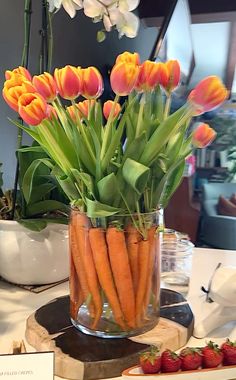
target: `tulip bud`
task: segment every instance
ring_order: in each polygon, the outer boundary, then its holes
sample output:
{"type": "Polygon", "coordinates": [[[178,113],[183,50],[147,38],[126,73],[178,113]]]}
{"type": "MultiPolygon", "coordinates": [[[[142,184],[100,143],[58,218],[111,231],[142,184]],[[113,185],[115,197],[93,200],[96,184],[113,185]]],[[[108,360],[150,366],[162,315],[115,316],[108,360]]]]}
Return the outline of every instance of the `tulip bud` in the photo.
{"type": "Polygon", "coordinates": [[[211,144],[212,142],[215,138],[217,134],[215,130],[211,128],[208,124],[204,123],[201,124],[194,130],[192,140],[193,144],[198,148],[204,148],[211,144]]]}
{"type": "Polygon", "coordinates": [[[14,74],[18,74],[23,76],[26,80],[31,81],[32,79],[30,72],[24,67],[20,66],[19,67],[12,70],[13,71],[8,70],[5,72],[5,76],[6,80],[11,79],[14,74]]]}
{"type": "Polygon", "coordinates": [[[18,109],[19,114],[24,121],[25,122],[30,125],[34,126],[40,124],[44,119],[48,117],[47,112],[47,104],[45,100],[40,94],[36,93],[25,93],[20,96],[18,101],[19,111],[18,109]]]}
{"type": "Polygon", "coordinates": [[[88,99],[97,98],[102,94],[103,90],[103,81],[102,77],[100,73],[96,68],[91,66],[91,67],[86,68],[81,70],[82,75],[83,85],[82,95],[86,98],[88,99]]]}
{"type": "Polygon", "coordinates": [[[139,91],[149,91],[159,84],[165,74],[167,78],[167,71],[163,63],[157,63],[147,60],[140,66],[140,69],[138,79],[135,88],[139,91]]]}
{"type": "Polygon", "coordinates": [[[92,99],[90,100],[85,100],[81,102],[78,103],[77,106],[80,112],[80,116],[83,117],[84,117],[88,118],[89,114],[89,109],[94,107],[96,102],[96,101],[92,99]]]}
{"type": "Polygon", "coordinates": [[[57,89],[61,97],[70,100],[72,100],[76,98],[81,94],[82,88],[82,79],[79,71],[76,67],[68,65],[63,68],[59,69],[56,68],[54,72],[54,78],[56,83],[57,89]]]}
{"type": "Polygon", "coordinates": [[[53,121],[55,118],[58,119],[58,117],[57,113],[55,109],[52,105],[48,104],[47,107],[47,118],[53,121]]]}
{"type": "Polygon", "coordinates": [[[166,73],[163,72],[163,74],[161,77],[160,81],[162,86],[168,94],[175,90],[178,85],[179,85],[181,72],[180,71],[180,66],[178,61],[176,60],[170,60],[165,63],[164,64],[166,69],[166,73]]]}
{"type": "Polygon", "coordinates": [[[56,84],[52,75],[47,72],[43,72],[45,73],[37,76],[34,76],[32,81],[38,93],[44,97],[47,102],[52,102],[56,97],[57,92],[56,85],[56,84]]]}
{"type": "MultiPolygon", "coordinates": [[[[75,106],[71,105],[71,106],[66,107],[66,109],[70,116],[73,121],[76,122],[76,117],[75,106]]],[[[79,117],[79,113],[78,111],[78,115],[79,117]]]]}
{"type": "Polygon", "coordinates": [[[140,58],[138,53],[136,53],[124,52],[117,56],[115,64],[122,63],[120,62],[131,63],[136,65],[140,65],[140,58]]]}
{"type": "Polygon", "coordinates": [[[36,92],[36,90],[34,86],[21,75],[14,73],[11,77],[11,79],[6,80],[4,84],[4,87],[2,93],[3,97],[6,102],[11,108],[17,112],[18,112],[18,100],[21,95],[25,93],[32,93],[36,92]]]}
{"type": "MultiPolygon", "coordinates": [[[[109,100],[105,102],[103,106],[103,113],[105,118],[108,119],[109,116],[113,107],[114,101],[110,100],[109,100]]],[[[119,114],[121,110],[121,107],[119,103],[116,103],[114,108],[113,111],[113,119],[115,119],[119,114]]]]}
{"type": "Polygon", "coordinates": [[[134,88],[136,84],[138,78],[139,72],[139,68],[138,66],[131,63],[120,62],[114,66],[111,72],[110,79],[112,89],[114,93],[121,96],[125,96],[130,94],[134,88]]]}
{"type": "Polygon", "coordinates": [[[193,115],[196,116],[212,110],[216,108],[222,104],[226,100],[228,96],[228,92],[225,86],[217,76],[209,76],[200,81],[196,87],[189,93],[188,100],[193,110],[193,115]]]}

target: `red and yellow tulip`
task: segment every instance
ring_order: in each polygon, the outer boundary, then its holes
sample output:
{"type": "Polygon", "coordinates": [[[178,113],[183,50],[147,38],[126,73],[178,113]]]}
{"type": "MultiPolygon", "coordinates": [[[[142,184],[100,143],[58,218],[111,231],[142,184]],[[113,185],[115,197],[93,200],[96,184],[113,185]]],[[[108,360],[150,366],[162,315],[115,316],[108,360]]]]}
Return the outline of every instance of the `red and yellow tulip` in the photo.
{"type": "Polygon", "coordinates": [[[63,68],[60,69],[56,68],[54,72],[54,78],[56,83],[57,89],[61,97],[65,99],[72,100],[76,99],[81,93],[82,91],[83,86],[82,79],[80,72],[77,67],[72,66],[68,65],[63,68]]]}
{"type": "Polygon", "coordinates": [[[18,101],[18,105],[19,109],[18,110],[19,114],[24,121],[26,123],[33,126],[38,125],[46,118],[48,117],[48,115],[47,110],[48,112],[47,104],[45,100],[40,94],[36,93],[25,93],[20,96],[18,101]]]}
{"type": "Polygon", "coordinates": [[[81,117],[85,117],[88,118],[89,116],[89,112],[95,105],[96,101],[94,99],[88,100],[87,99],[85,100],[77,103],[77,106],[79,110],[80,114],[81,117]]]}
{"type": "Polygon", "coordinates": [[[192,141],[195,147],[196,146],[198,148],[204,148],[211,144],[212,142],[215,138],[217,134],[216,131],[207,124],[206,123],[202,123],[194,130],[193,135],[192,141]]]}
{"type": "Polygon", "coordinates": [[[138,53],[132,53],[125,51],[117,56],[115,64],[122,63],[120,62],[131,63],[136,65],[140,65],[140,58],[138,53]]]}
{"type": "Polygon", "coordinates": [[[136,64],[130,63],[120,62],[114,66],[111,72],[110,79],[110,81],[112,89],[116,95],[123,96],[129,95],[135,87],[136,84],[138,79],[139,72],[139,68],[136,64]]]}
{"type": "Polygon", "coordinates": [[[104,88],[103,85],[103,81],[102,77],[100,73],[95,67],[92,66],[81,70],[83,85],[82,94],[85,98],[90,99],[95,99],[101,96],[102,93],[104,88]]]}
{"type": "Polygon", "coordinates": [[[32,79],[30,72],[24,67],[20,66],[19,67],[12,70],[7,70],[5,73],[5,78],[6,80],[11,79],[14,74],[18,74],[23,76],[26,80],[31,81],[32,79]]]}
{"type": "Polygon", "coordinates": [[[19,98],[22,94],[32,92],[30,93],[36,92],[36,90],[34,86],[21,75],[19,74],[14,73],[11,77],[11,79],[6,80],[4,84],[4,87],[2,93],[3,97],[6,102],[11,108],[17,112],[18,112],[18,100],[19,98]]]}
{"type": "Polygon", "coordinates": [[[228,96],[228,92],[225,86],[217,76],[209,76],[200,81],[196,87],[190,92],[188,99],[189,102],[192,107],[194,116],[199,115],[212,110],[216,108],[222,104],[226,100],[228,96]]]}
{"type": "Polygon", "coordinates": [[[163,69],[162,75],[160,79],[161,84],[165,91],[169,94],[176,89],[177,86],[179,85],[181,72],[180,69],[180,65],[178,61],[176,60],[170,60],[163,64],[165,65],[166,70],[163,69]]]}
{"type": "Polygon", "coordinates": [[[114,119],[119,115],[121,111],[121,107],[119,103],[115,103],[114,101],[110,100],[109,100],[105,102],[103,106],[103,114],[106,119],[108,119],[108,118],[111,113],[112,108],[113,110],[113,119],[114,119]]]}
{"type": "Polygon", "coordinates": [[[54,79],[52,75],[47,72],[44,72],[43,74],[36,76],[34,76],[32,81],[38,93],[44,97],[47,102],[51,102],[56,99],[57,91],[56,84],[54,79]]]}
{"type": "Polygon", "coordinates": [[[149,91],[153,89],[154,87],[160,83],[163,77],[167,77],[167,71],[164,64],[160,63],[157,63],[147,60],[140,66],[140,69],[138,78],[135,88],[139,91],[149,91]]]}

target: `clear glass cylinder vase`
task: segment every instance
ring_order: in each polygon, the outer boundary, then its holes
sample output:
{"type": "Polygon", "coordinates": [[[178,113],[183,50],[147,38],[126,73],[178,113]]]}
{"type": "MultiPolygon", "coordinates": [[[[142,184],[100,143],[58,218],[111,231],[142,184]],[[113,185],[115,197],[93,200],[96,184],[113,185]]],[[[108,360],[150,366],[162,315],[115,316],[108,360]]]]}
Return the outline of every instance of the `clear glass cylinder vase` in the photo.
{"type": "Polygon", "coordinates": [[[159,223],[159,211],[147,214],[116,216],[91,219],[84,213],[72,208],[69,229],[70,253],[70,314],[73,325],[81,331],[88,334],[106,338],[133,336],[143,333],[151,329],[158,323],[160,312],[159,298],[160,290],[160,249],[158,229],[159,223]]]}

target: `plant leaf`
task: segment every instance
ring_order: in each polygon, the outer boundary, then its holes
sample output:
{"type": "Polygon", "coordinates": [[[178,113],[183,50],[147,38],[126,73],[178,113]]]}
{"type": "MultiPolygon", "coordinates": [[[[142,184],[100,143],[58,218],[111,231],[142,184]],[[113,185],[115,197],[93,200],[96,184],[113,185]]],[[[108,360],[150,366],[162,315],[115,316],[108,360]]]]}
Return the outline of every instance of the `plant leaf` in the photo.
{"type": "Polygon", "coordinates": [[[97,184],[100,199],[102,203],[105,203],[111,205],[115,203],[119,198],[120,200],[120,195],[118,189],[118,184],[117,179],[114,173],[111,173],[105,177],[100,180],[97,184]]]}
{"type": "Polygon", "coordinates": [[[27,216],[40,215],[53,211],[60,210],[62,210],[66,212],[69,212],[69,207],[63,203],[55,200],[43,200],[45,201],[41,201],[34,204],[30,204],[27,209],[27,216]]]}
{"type": "Polygon", "coordinates": [[[129,185],[140,195],[144,190],[146,186],[149,177],[150,169],[142,164],[136,161],[129,158],[128,157],[124,164],[122,171],[124,178],[129,185]]]}
{"type": "Polygon", "coordinates": [[[87,215],[92,218],[103,217],[113,215],[121,211],[119,208],[112,207],[108,205],[101,203],[97,201],[89,200],[91,199],[86,198],[87,210],[87,215]]]}

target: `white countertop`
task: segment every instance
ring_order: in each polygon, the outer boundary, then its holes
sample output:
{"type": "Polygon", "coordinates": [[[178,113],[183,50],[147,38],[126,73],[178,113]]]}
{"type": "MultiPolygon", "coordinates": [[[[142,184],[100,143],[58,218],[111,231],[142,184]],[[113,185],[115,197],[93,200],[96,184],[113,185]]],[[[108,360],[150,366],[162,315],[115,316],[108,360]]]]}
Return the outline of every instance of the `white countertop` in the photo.
{"type": "MultiPolygon", "coordinates": [[[[25,331],[25,325],[27,317],[40,307],[52,299],[58,297],[65,295],[69,293],[68,282],[58,285],[39,294],[35,294],[15,286],[0,281],[0,354],[8,353],[13,340],[18,340],[25,339],[24,335],[25,331]]],[[[191,305],[194,314],[197,318],[203,312],[202,307],[204,296],[200,289],[203,284],[207,289],[209,279],[219,261],[224,265],[231,265],[236,266],[236,251],[228,251],[213,249],[199,248],[195,248],[193,256],[193,268],[189,288],[188,299],[191,305]]],[[[236,320],[212,332],[207,338],[201,339],[191,338],[187,345],[198,346],[205,345],[206,340],[213,339],[216,343],[220,343],[225,337],[229,337],[233,340],[236,340],[236,320]]],[[[34,351],[34,349],[26,343],[27,352],[34,351]]],[[[61,379],[55,376],[55,379],[61,379]]]]}

